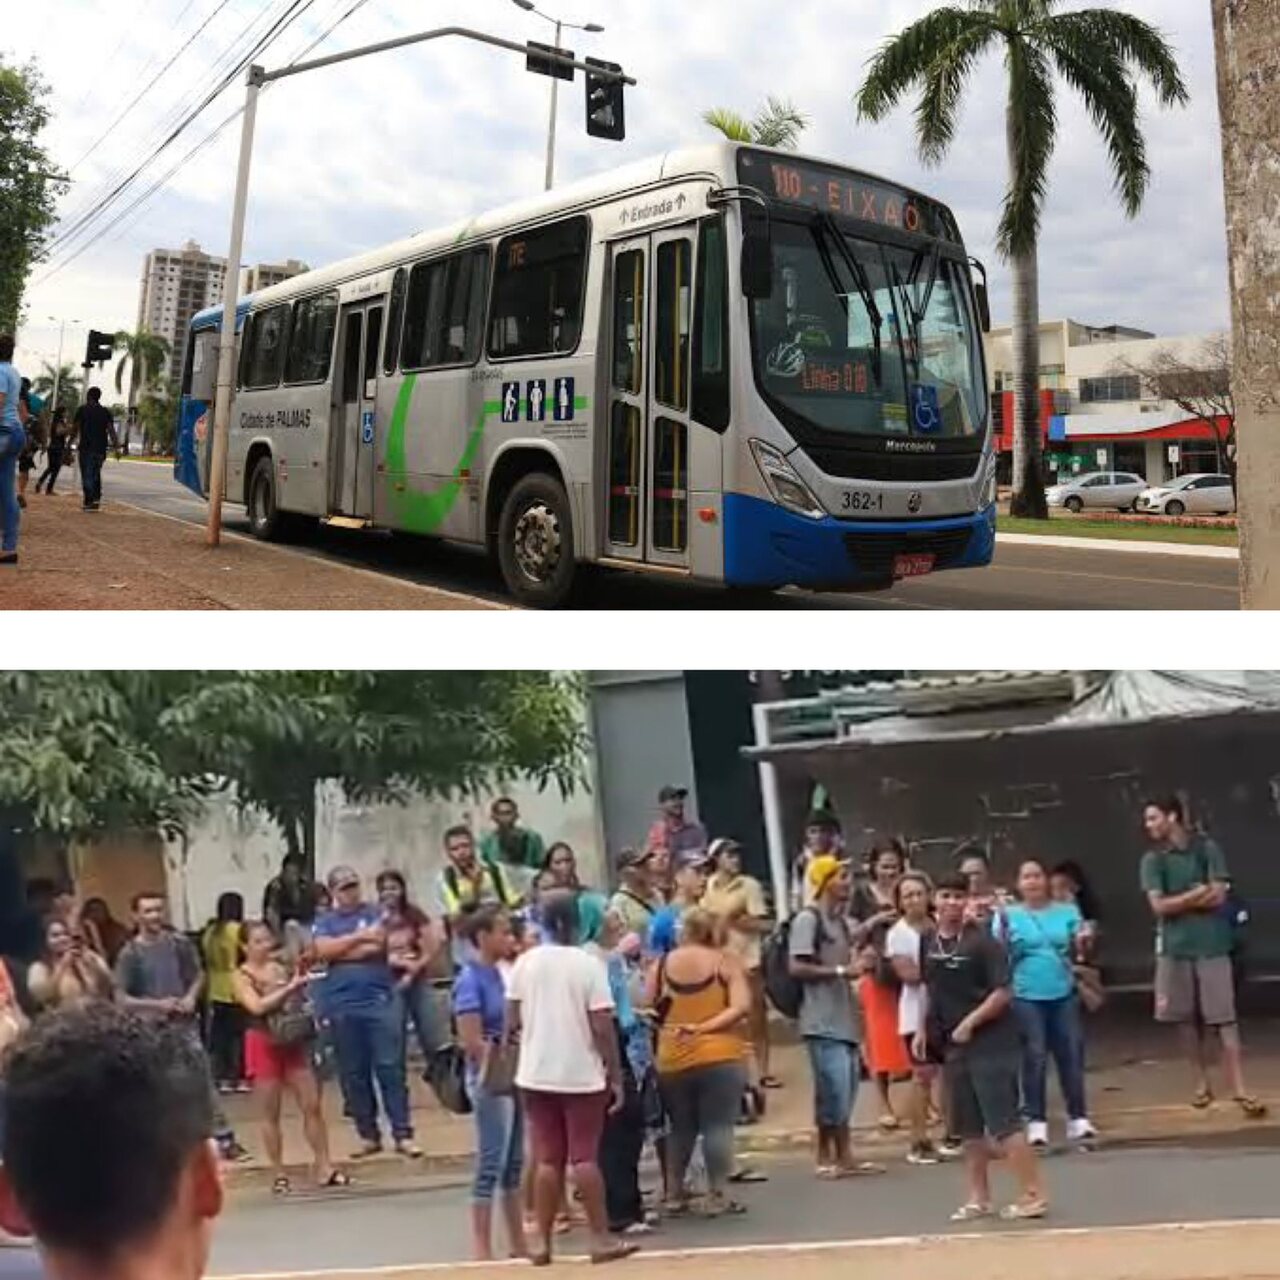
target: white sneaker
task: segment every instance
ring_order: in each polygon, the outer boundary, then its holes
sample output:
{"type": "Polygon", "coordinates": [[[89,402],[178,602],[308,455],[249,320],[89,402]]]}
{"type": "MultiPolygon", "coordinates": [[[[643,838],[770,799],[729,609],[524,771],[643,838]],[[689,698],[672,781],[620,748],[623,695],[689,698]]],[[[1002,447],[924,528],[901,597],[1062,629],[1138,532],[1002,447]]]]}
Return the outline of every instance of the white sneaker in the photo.
{"type": "Polygon", "coordinates": [[[1026,1130],[1026,1137],[1029,1144],[1036,1148],[1046,1148],[1049,1144],[1048,1126],[1046,1122],[1033,1121],[1028,1123],[1026,1130]]]}
{"type": "Polygon", "coordinates": [[[1076,1142],[1087,1141],[1097,1137],[1097,1130],[1087,1118],[1069,1120],[1067,1127],[1067,1137],[1069,1141],[1076,1142]]]}

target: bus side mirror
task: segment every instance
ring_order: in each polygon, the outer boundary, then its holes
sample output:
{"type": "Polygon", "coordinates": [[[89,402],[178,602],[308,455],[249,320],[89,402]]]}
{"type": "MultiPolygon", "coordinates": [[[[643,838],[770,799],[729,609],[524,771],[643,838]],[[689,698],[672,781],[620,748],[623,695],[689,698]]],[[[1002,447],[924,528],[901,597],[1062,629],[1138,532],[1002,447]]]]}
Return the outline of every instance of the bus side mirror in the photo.
{"type": "Polygon", "coordinates": [[[766,228],[749,228],[744,231],[741,258],[741,276],[743,293],[749,300],[766,300],[772,296],[774,269],[771,239],[766,228]]]}
{"type": "Polygon", "coordinates": [[[974,281],[975,296],[979,320],[983,334],[991,332],[991,318],[987,274],[984,264],[975,258],[971,258],[970,263],[980,278],[974,281]]]}

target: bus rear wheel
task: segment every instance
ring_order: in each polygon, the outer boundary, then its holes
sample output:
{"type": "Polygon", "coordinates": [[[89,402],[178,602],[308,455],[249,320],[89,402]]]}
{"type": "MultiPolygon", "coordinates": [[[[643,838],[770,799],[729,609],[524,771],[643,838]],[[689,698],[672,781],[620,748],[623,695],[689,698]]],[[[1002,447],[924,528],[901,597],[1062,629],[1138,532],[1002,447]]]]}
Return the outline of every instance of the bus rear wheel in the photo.
{"type": "Polygon", "coordinates": [[[254,537],[264,541],[275,541],[283,535],[286,518],[278,511],[274,464],[271,455],[265,454],[257,460],[251,473],[248,487],[247,504],[250,530],[254,537]]]}
{"type": "Polygon", "coordinates": [[[572,517],[567,493],[558,478],[536,471],[524,477],[512,488],[501,509],[498,531],[498,556],[500,569],[508,589],[519,603],[535,608],[556,608],[567,601],[572,590],[576,568],[572,517]]]}

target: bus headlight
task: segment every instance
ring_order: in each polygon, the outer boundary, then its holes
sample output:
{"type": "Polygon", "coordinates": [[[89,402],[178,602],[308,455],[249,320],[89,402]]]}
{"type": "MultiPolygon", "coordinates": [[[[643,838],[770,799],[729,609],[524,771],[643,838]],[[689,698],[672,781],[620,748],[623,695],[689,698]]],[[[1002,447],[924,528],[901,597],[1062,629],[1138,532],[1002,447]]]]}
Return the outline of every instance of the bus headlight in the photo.
{"type": "Polygon", "coordinates": [[[770,492],[777,503],[787,509],[812,518],[820,518],[826,514],[811,491],[784,456],[776,447],[759,440],[750,440],[750,446],[757,465],[770,492]]]}
{"type": "Polygon", "coordinates": [[[983,487],[981,498],[981,509],[985,510],[997,501],[997,471],[994,460],[989,468],[986,481],[983,487]]]}

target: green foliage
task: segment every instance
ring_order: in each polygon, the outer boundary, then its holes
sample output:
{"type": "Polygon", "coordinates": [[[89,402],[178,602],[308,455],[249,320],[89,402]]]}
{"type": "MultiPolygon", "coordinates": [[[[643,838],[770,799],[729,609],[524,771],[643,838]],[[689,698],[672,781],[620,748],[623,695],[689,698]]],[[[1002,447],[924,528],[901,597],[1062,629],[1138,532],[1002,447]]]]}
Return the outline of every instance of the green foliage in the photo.
{"type": "Polygon", "coordinates": [[[168,340],[141,329],[135,333],[121,330],[114,335],[114,351],[122,357],[116,368],[115,385],[117,393],[123,393],[123,380],[126,367],[131,370],[129,397],[130,406],[136,405],[140,396],[155,386],[171,353],[171,347],[168,340]]]}
{"type": "MultiPolygon", "coordinates": [[[[64,408],[70,413],[79,404],[83,390],[81,374],[74,365],[64,363],[56,379],[58,389],[57,406],[50,404],[50,409],[60,406],[64,408]]],[[[52,397],[55,381],[55,368],[46,362],[42,368],[42,373],[33,380],[33,388],[37,395],[47,398],[52,397]]]]}
{"type": "Polygon", "coordinates": [[[55,202],[66,186],[51,174],[53,162],[37,141],[48,123],[47,88],[33,63],[17,67],[0,60],[0,331],[15,332],[19,321],[22,298],[31,267],[47,243],[48,232],[55,221],[55,202]]]}
{"type": "Polygon", "coordinates": [[[703,122],[733,141],[790,150],[796,149],[800,135],[808,125],[808,118],[790,102],[770,96],[753,121],[727,108],[713,108],[703,113],[703,122]]]}
{"type": "Polygon", "coordinates": [[[332,780],[354,801],[406,802],[412,795],[449,796],[471,793],[521,777],[568,794],[585,784],[586,735],[582,723],[583,686],[577,676],[540,672],[241,671],[237,672],[0,672],[0,806],[16,807],[35,828],[71,837],[134,827],[159,827],[171,835],[184,831],[203,796],[228,788],[239,805],[260,811],[279,825],[290,847],[313,853],[315,785],[332,780]]]}
{"type": "Polygon", "coordinates": [[[1007,127],[1010,173],[998,235],[998,247],[1005,258],[1032,253],[1037,243],[1057,125],[1054,71],[1079,94],[1108,148],[1114,182],[1128,216],[1136,216],[1150,181],[1137,96],[1139,80],[1150,82],[1162,106],[1184,105],[1189,98],[1171,46],[1157,28],[1131,15],[1104,8],[1057,13],[1057,0],[973,0],[966,6],[942,5],[886,42],[872,60],[855,101],[860,118],[881,121],[913,88],[921,90],[915,113],[918,147],[925,163],[940,163],[954,140],[964,90],[982,53],[1002,47],[1008,79],[1007,127]]]}

